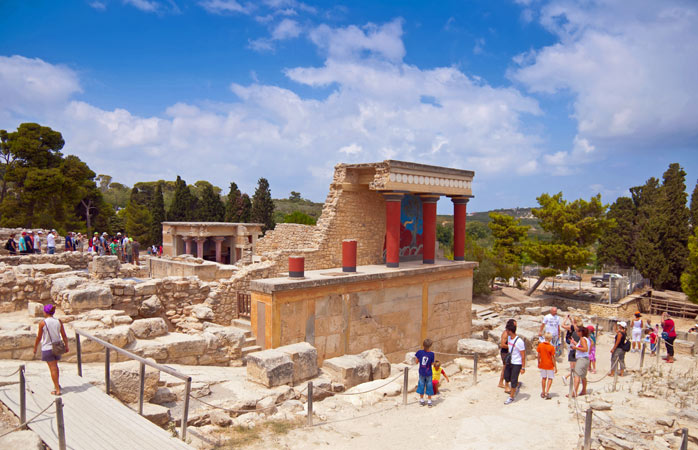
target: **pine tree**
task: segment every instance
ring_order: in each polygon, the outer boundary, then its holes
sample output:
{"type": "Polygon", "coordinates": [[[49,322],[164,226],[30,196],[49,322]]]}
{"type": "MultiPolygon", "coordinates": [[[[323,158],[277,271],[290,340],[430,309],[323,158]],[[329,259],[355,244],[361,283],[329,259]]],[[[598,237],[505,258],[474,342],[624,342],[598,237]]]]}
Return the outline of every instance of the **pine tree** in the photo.
{"type": "Polygon", "coordinates": [[[134,187],[132,190],[131,197],[126,208],[126,234],[143,245],[147,245],[151,244],[151,225],[152,219],[150,213],[145,205],[138,203],[138,189],[134,187]]]}
{"type": "Polygon", "coordinates": [[[230,189],[229,193],[226,198],[225,205],[225,221],[228,222],[238,223],[241,222],[239,215],[237,213],[237,206],[239,201],[241,197],[241,193],[236,183],[232,182],[230,184],[230,189]]]}
{"type": "Polygon", "coordinates": [[[693,235],[689,237],[688,246],[689,252],[688,265],[685,272],[681,276],[681,284],[683,292],[688,296],[688,299],[694,303],[698,303],[698,227],[696,227],[693,235]]]}
{"type": "Polygon", "coordinates": [[[263,231],[264,231],[274,228],[273,213],[274,215],[274,204],[272,199],[268,181],[264,178],[260,178],[258,181],[258,185],[252,199],[251,216],[251,220],[256,223],[263,223],[263,231]]]}
{"type": "Polygon", "coordinates": [[[175,184],[174,197],[171,205],[167,213],[167,217],[169,221],[193,221],[198,220],[198,199],[194,196],[184,180],[178,175],[175,184]]]}
{"type": "Polygon", "coordinates": [[[633,260],[635,266],[645,278],[649,278],[656,288],[661,288],[668,279],[668,266],[661,248],[661,242],[665,218],[659,212],[662,199],[658,180],[652,176],[643,186],[634,187],[630,189],[635,207],[637,212],[635,222],[636,231],[633,260]]]}
{"type": "Polygon", "coordinates": [[[603,264],[615,265],[623,267],[631,267],[633,263],[635,232],[635,222],[636,210],[632,200],[628,197],[620,197],[610,206],[607,218],[613,220],[613,224],[604,229],[599,240],[599,247],[597,253],[598,261],[603,264]]]}
{"type": "Polygon", "coordinates": [[[690,207],[691,225],[694,230],[698,229],[698,180],[692,193],[691,198],[690,207]]]}
{"type": "Polygon", "coordinates": [[[218,194],[216,194],[211,185],[205,185],[202,191],[199,212],[199,220],[207,222],[221,222],[224,220],[225,212],[225,207],[218,194]]]}
{"type": "Polygon", "coordinates": [[[150,237],[151,244],[162,245],[162,223],[165,219],[164,199],[162,189],[162,184],[158,182],[151,207],[152,218],[151,222],[150,237]]]}
{"type": "Polygon", "coordinates": [[[687,265],[688,259],[688,239],[690,235],[690,213],[687,207],[687,197],[685,181],[686,173],[678,163],[672,163],[664,174],[661,190],[661,200],[658,211],[664,218],[663,238],[661,242],[661,250],[668,265],[668,271],[667,278],[662,287],[666,289],[677,290],[681,289],[680,277],[687,265]]]}
{"type": "Polygon", "coordinates": [[[248,194],[244,193],[240,198],[238,202],[237,211],[238,216],[241,223],[251,222],[252,202],[248,194]]]}

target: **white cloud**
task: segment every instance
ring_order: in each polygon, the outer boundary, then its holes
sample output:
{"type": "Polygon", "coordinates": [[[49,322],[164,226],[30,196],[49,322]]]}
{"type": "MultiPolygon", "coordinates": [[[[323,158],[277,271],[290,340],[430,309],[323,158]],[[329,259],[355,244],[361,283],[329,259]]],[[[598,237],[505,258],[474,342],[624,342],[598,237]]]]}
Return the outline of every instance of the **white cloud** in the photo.
{"type": "Polygon", "coordinates": [[[402,40],[402,20],[398,19],[380,26],[373,24],[368,24],[361,28],[353,25],[343,28],[331,28],[326,25],[321,25],[311,32],[310,37],[313,43],[327,52],[329,59],[353,59],[362,57],[363,52],[368,52],[377,57],[385,58],[393,62],[402,60],[405,54],[405,49],[402,40]]]}
{"type": "Polygon", "coordinates": [[[159,10],[160,4],[155,1],[145,0],[123,0],[124,4],[129,4],[135,7],[140,10],[147,12],[155,12],[159,10]]]}
{"type": "Polygon", "coordinates": [[[359,145],[353,143],[353,144],[348,145],[341,148],[339,150],[340,153],[344,153],[347,155],[353,155],[358,154],[362,152],[362,147],[359,145]]]}
{"type": "Polygon", "coordinates": [[[210,13],[217,14],[224,14],[235,13],[248,14],[255,8],[249,3],[244,5],[235,0],[205,0],[198,3],[200,6],[210,13]]]}
{"type": "Polygon", "coordinates": [[[106,3],[99,1],[95,0],[97,1],[90,2],[89,5],[91,7],[94,9],[96,9],[102,11],[106,10],[106,3]]]}
{"type": "Polygon", "coordinates": [[[477,55],[483,53],[484,49],[485,43],[486,42],[484,38],[478,38],[480,39],[476,39],[475,44],[473,49],[473,53],[477,55]]]}
{"type": "Polygon", "coordinates": [[[298,37],[301,34],[302,30],[298,23],[294,20],[288,19],[283,19],[275,28],[272,33],[272,39],[277,40],[282,40],[294,38],[298,37]]]}
{"type": "Polygon", "coordinates": [[[574,96],[574,113],[580,137],[596,142],[617,143],[633,147],[665,144],[669,140],[675,143],[694,143],[698,132],[698,74],[698,3],[679,0],[640,0],[629,3],[621,1],[595,0],[582,3],[562,0],[550,2],[540,10],[540,23],[559,37],[559,42],[521,57],[518,61],[522,66],[512,74],[512,78],[522,83],[532,92],[544,95],[569,92],[574,96]]]}

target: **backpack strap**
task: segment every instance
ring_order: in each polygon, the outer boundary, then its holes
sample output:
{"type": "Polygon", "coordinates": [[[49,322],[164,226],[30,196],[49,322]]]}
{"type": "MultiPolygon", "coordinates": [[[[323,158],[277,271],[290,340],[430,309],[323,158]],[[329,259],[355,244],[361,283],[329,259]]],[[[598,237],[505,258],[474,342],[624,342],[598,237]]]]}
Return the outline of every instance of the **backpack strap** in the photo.
{"type": "Polygon", "coordinates": [[[46,331],[50,341],[52,343],[54,342],[50,333],[48,325],[46,321],[44,319],[44,328],[46,331]]]}

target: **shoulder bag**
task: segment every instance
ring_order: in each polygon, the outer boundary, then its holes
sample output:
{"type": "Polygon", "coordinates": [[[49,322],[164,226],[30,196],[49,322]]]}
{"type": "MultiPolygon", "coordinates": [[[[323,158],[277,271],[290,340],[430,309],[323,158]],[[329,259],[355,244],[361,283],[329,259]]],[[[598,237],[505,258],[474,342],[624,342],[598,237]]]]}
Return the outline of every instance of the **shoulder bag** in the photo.
{"type": "Polygon", "coordinates": [[[57,356],[63,355],[66,351],[65,344],[61,338],[57,341],[53,341],[53,340],[49,331],[48,325],[44,320],[45,330],[50,340],[52,345],[52,355],[57,356]]]}

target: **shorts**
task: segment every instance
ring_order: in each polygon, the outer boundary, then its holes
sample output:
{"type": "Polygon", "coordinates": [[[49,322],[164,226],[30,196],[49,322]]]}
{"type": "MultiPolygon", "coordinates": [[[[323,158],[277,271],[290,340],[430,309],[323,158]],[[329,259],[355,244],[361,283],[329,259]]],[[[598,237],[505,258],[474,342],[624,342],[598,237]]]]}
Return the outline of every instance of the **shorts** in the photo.
{"type": "Polygon", "coordinates": [[[546,378],[553,379],[554,377],[554,370],[552,370],[540,369],[541,377],[542,378],[546,378]]]}
{"type": "Polygon", "coordinates": [[[519,364],[515,365],[513,364],[509,364],[505,367],[504,374],[504,380],[509,383],[512,387],[517,388],[519,384],[518,380],[520,372],[523,366],[519,364]]]}
{"type": "Polygon", "coordinates": [[[439,380],[433,380],[432,382],[433,390],[434,394],[438,394],[438,387],[440,383],[439,380]]]}
{"type": "Polygon", "coordinates": [[[50,254],[55,254],[55,247],[48,247],[47,253],[50,254]]]}
{"type": "Polygon", "coordinates": [[[60,359],[60,354],[59,356],[53,355],[53,354],[51,350],[42,350],[41,353],[41,360],[46,362],[59,361],[60,359]]]}
{"type": "Polygon", "coordinates": [[[500,349],[500,354],[501,360],[504,365],[506,365],[506,358],[508,354],[508,349],[502,349],[504,348],[500,349]]]}
{"type": "Polygon", "coordinates": [[[593,362],[597,361],[596,360],[596,346],[593,346],[589,353],[589,360],[593,362]]]}
{"type": "Polygon", "coordinates": [[[433,386],[432,380],[433,380],[431,375],[424,376],[420,375],[417,390],[417,394],[424,395],[426,389],[426,395],[430,396],[434,395],[433,386]]]}
{"type": "Polygon", "coordinates": [[[655,353],[657,348],[657,343],[655,342],[656,343],[651,343],[650,345],[650,349],[652,353],[655,353]]]}
{"type": "Polygon", "coordinates": [[[574,373],[581,378],[584,379],[587,377],[587,373],[590,361],[589,362],[589,358],[583,357],[576,360],[576,364],[574,369],[574,373]]]}
{"type": "Polygon", "coordinates": [[[573,349],[569,351],[568,358],[568,362],[575,362],[576,360],[576,350],[573,349]]]}
{"type": "Polygon", "coordinates": [[[631,337],[632,342],[640,342],[642,338],[642,329],[640,328],[633,328],[632,331],[632,339],[631,337]]]}

